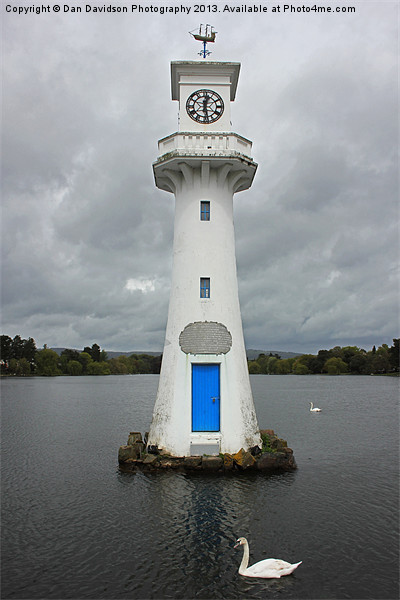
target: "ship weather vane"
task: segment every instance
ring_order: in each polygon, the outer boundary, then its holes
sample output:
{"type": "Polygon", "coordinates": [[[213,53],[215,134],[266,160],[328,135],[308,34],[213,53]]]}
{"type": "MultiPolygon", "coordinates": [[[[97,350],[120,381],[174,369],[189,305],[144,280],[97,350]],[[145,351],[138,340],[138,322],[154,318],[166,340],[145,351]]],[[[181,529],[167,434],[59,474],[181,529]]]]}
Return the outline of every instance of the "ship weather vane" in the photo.
{"type": "Polygon", "coordinates": [[[203,42],[203,48],[198,54],[204,59],[212,53],[207,49],[207,43],[215,42],[216,33],[214,29],[211,25],[207,24],[205,25],[201,24],[198,30],[195,34],[194,31],[188,32],[193,36],[195,40],[203,42]]]}

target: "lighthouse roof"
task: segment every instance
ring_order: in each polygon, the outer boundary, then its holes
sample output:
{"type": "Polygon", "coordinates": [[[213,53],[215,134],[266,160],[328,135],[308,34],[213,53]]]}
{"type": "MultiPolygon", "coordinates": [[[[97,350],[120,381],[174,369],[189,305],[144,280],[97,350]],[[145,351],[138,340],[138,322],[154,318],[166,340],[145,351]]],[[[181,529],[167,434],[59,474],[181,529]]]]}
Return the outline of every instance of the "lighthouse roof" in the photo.
{"type": "Polygon", "coordinates": [[[232,102],[235,98],[240,69],[240,63],[236,62],[204,61],[175,61],[171,62],[171,91],[173,100],[179,100],[179,84],[182,77],[193,77],[194,80],[196,77],[210,77],[210,80],[215,80],[216,77],[220,78],[229,79],[230,85],[230,99],[232,102]]]}

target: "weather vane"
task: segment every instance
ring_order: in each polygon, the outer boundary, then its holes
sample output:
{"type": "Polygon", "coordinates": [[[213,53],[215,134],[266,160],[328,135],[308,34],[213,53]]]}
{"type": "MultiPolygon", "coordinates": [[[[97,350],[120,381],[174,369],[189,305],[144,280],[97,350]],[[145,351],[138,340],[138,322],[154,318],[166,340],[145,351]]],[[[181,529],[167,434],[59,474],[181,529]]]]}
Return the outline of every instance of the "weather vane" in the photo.
{"type": "Polygon", "coordinates": [[[188,33],[193,36],[195,40],[203,42],[203,48],[198,54],[204,59],[212,53],[207,49],[207,43],[211,42],[215,42],[216,33],[214,29],[211,25],[207,24],[205,25],[201,24],[197,33],[194,33],[194,30],[188,33]]]}

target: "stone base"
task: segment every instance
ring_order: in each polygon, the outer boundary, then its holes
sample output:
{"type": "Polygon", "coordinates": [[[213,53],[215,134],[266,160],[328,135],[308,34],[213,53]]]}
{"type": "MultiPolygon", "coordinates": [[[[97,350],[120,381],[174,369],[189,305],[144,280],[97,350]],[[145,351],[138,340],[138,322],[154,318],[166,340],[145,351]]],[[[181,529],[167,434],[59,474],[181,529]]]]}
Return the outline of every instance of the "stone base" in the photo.
{"type": "Polygon", "coordinates": [[[256,447],[246,450],[242,448],[235,454],[221,454],[217,456],[186,456],[182,457],[172,456],[157,448],[151,447],[146,448],[136,431],[134,436],[130,434],[127,445],[120,447],[118,458],[121,470],[130,472],[143,471],[159,471],[172,470],[184,472],[192,472],[199,471],[216,473],[233,472],[265,472],[269,473],[273,472],[292,471],[297,468],[292,449],[287,447],[287,442],[277,437],[273,430],[261,430],[260,432],[263,442],[263,448],[256,447]]]}

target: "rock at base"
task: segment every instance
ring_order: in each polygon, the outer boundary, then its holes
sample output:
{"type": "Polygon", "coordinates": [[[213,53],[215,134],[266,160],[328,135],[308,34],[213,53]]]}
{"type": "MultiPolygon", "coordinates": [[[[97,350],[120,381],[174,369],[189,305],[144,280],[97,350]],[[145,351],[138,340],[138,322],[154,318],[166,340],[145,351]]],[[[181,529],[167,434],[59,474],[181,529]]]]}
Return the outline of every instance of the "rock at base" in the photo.
{"type": "Polygon", "coordinates": [[[146,447],[139,432],[130,432],[128,440],[129,444],[119,447],[118,458],[121,469],[132,472],[140,470],[148,471],[167,470],[174,470],[183,472],[198,471],[206,471],[214,473],[237,472],[250,471],[270,473],[296,470],[297,466],[291,449],[287,447],[287,442],[277,437],[272,429],[260,430],[263,441],[263,449],[256,453],[254,448],[247,450],[241,449],[235,454],[226,453],[219,456],[186,456],[182,457],[172,456],[161,448],[152,454],[151,447],[146,447]]]}
{"type": "Polygon", "coordinates": [[[202,457],[198,456],[191,456],[189,457],[184,457],[184,460],[183,465],[185,469],[192,470],[196,470],[201,469],[202,465],[202,457]]]}
{"type": "Polygon", "coordinates": [[[145,447],[142,441],[137,440],[130,444],[124,445],[119,448],[118,459],[120,463],[125,461],[128,459],[140,459],[143,455],[145,447]]]}
{"type": "Polygon", "coordinates": [[[291,471],[296,469],[297,467],[296,463],[294,459],[293,452],[291,449],[286,447],[283,451],[272,453],[263,453],[257,462],[257,469],[263,471],[291,471]]]}
{"type": "Polygon", "coordinates": [[[136,441],[142,442],[142,436],[140,432],[130,432],[129,436],[128,437],[127,445],[134,445],[136,441]]]}
{"type": "Polygon", "coordinates": [[[235,466],[235,463],[232,455],[228,453],[225,453],[223,457],[223,464],[224,470],[233,470],[235,466]]]}
{"type": "Polygon", "coordinates": [[[148,454],[144,457],[143,462],[144,463],[142,464],[151,466],[156,464],[157,462],[157,456],[152,454],[148,454]]]}
{"type": "Polygon", "coordinates": [[[232,457],[235,463],[242,469],[247,469],[255,466],[256,460],[252,455],[250,452],[246,451],[242,448],[236,454],[232,455],[232,457]]]}
{"type": "Polygon", "coordinates": [[[202,469],[205,470],[214,470],[212,471],[219,470],[223,465],[223,459],[218,456],[203,456],[202,459],[202,469]]]}
{"type": "Polygon", "coordinates": [[[120,463],[123,462],[127,461],[129,459],[137,459],[138,457],[137,453],[132,445],[124,445],[119,448],[118,456],[118,460],[120,463]]]}
{"type": "Polygon", "coordinates": [[[180,469],[183,467],[184,461],[184,457],[178,457],[167,455],[158,458],[157,464],[162,468],[165,469],[180,469]]]}

